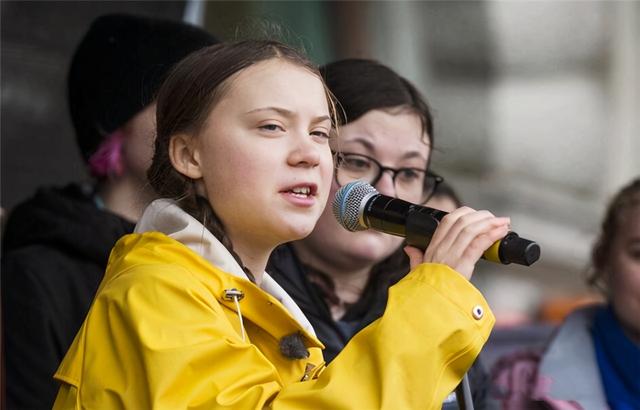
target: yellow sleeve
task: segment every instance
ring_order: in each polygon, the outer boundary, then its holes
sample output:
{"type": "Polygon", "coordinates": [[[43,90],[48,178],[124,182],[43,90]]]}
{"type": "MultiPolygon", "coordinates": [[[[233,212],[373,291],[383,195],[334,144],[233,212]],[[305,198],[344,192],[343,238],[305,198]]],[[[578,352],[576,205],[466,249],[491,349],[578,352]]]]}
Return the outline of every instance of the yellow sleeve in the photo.
{"type": "Polygon", "coordinates": [[[155,409],[290,409],[313,408],[376,409],[427,408],[436,407],[454,388],[477,355],[493,324],[493,317],[479,292],[459,274],[442,265],[423,265],[390,289],[389,303],[384,316],[356,335],[336,359],[313,380],[283,385],[276,368],[254,345],[242,342],[218,302],[187,274],[176,274],[174,266],[172,274],[138,272],[129,284],[126,274],[118,278],[119,284],[104,288],[97,298],[82,329],[83,360],[81,380],[65,380],[55,408],[114,409],[118,408],[155,409]],[[472,309],[481,305],[485,312],[481,319],[473,319],[472,309]]]}
{"type": "Polygon", "coordinates": [[[281,408],[278,404],[287,404],[283,408],[302,408],[308,397],[313,408],[390,409],[423,409],[440,408],[444,399],[453,391],[476,358],[487,339],[496,320],[482,295],[463,276],[446,266],[437,264],[422,264],[390,289],[388,304],[384,315],[356,335],[318,378],[307,384],[299,383],[288,387],[274,403],[274,408],[281,408]]]}
{"type": "Polygon", "coordinates": [[[174,265],[148,265],[136,267],[129,274],[124,273],[101,289],[74,344],[82,353],[73,361],[82,361],[80,372],[69,371],[76,379],[59,373],[55,376],[63,382],[54,409],[80,408],[85,409],[240,409],[261,408],[281,389],[278,374],[275,368],[254,345],[242,341],[215,297],[184,268],[174,265]],[[69,397],[76,393],[75,404],[69,397]]]}

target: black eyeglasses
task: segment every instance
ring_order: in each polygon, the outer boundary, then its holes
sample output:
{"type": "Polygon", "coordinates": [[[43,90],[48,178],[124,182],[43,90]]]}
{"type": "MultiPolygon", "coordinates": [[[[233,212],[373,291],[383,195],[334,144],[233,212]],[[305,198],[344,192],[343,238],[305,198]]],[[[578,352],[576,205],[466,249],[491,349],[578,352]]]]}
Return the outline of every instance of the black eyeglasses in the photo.
{"type": "Polygon", "coordinates": [[[337,183],[341,186],[356,180],[361,180],[375,186],[382,176],[383,172],[391,172],[393,181],[395,188],[397,197],[409,201],[423,203],[429,199],[438,185],[443,181],[442,177],[432,172],[427,172],[425,169],[409,167],[405,168],[396,168],[386,167],[381,164],[375,159],[366,155],[351,153],[338,153],[336,156],[336,167],[335,178],[337,183]]]}

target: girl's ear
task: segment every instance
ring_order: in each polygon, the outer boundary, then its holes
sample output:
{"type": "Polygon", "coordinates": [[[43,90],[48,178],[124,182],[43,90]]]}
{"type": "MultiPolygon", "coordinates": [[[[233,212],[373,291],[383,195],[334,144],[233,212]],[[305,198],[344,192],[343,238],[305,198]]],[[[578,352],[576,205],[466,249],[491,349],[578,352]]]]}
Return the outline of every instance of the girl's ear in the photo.
{"type": "Polygon", "coordinates": [[[196,145],[196,140],[191,136],[184,134],[178,134],[171,137],[169,145],[169,156],[172,164],[175,169],[182,174],[194,180],[202,178],[202,171],[200,161],[199,151],[196,145]]]}

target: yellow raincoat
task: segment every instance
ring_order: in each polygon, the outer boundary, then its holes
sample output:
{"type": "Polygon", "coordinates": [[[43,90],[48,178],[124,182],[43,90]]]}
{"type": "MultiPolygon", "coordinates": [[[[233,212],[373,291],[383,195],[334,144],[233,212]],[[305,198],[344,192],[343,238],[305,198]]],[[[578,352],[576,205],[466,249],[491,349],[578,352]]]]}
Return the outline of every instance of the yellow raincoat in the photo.
{"type": "Polygon", "coordinates": [[[62,384],[53,409],[264,409],[422,409],[439,408],[443,400],[456,386],[481,349],[494,323],[494,318],[480,293],[463,276],[443,265],[424,263],[390,289],[388,306],[383,316],[356,335],[330,365],[324,366],[320,343],[287,299],[287,294],[274,296],[241,276],[238,266],[223,270],[213,265],[232,266],[235,262],[218,241],[196,221],[173,205],[156,201],[143,217],[157,222],[146,226],[166,232],[137,233],[123,237],[113,249],[104,279],[86,319],[55,376],[62,384]],[[280,351],[280,339],[299,331],[310,354],[306,359],[287,359],[280,351]],[[239,290],[244,296],[239,302],[229,297],[231,290],[239,290]]]}

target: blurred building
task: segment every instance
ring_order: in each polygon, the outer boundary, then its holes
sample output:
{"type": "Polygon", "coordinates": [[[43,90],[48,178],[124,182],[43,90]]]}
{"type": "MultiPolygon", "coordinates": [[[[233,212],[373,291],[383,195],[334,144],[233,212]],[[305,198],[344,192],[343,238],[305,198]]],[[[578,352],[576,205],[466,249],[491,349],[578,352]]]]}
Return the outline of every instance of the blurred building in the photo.
{"type": "Polygon", "coordinates": [[[450,179],[470,205],[511,216],[514,230],[541,243],[542,259],[530,268],[482,265],[476,279],[496,308],[514,313],[533,313],[542,299],[584,292],[583,277],[590,249],[609,196],[640,171],[640,3],[632,1],[606,2],[565,1],[561,2],[387,2],[374,5],[372,15],[379,25],[370,35],[376,40],[373,54],[397,67],[422,86],[436,110],[437,148],[433,166],[450,179]]]}

